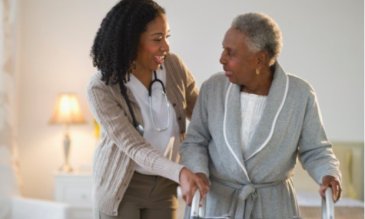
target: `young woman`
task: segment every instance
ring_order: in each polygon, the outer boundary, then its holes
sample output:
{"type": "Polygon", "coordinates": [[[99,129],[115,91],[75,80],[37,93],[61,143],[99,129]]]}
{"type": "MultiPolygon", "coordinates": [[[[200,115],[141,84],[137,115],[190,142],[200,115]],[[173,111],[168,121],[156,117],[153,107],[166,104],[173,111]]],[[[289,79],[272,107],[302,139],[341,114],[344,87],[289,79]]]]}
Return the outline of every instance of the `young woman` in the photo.
{"type": "MultiPolygon", "coordinates": [[[[94,162],[95,198],[98,217],[102,219],[116,219],[120,218],[137,219],[165,219],[176,218],[177,201],[176,196],[176,190],[179,182],[183,191],[190,191],[199,188],[204,194],[208,189],[208,184],[185,167],[177,163],[178,157],[178,147],[185,133],[185,118],[190,118],[198,93],[193,77],[181,60],[175,55],[169,52],[168,38],[170,33],[168,24],[164,9],[152,0],[122,0],[113,7],[103,20],[94,42],[91,53],[94,64],[99,70],[91,79],[88,89],[88,99],[91,110],[102,127],[102,140],[95,153],[94,162]]],[[[190,201],[192,197],[184,197],[190,201]]]]}

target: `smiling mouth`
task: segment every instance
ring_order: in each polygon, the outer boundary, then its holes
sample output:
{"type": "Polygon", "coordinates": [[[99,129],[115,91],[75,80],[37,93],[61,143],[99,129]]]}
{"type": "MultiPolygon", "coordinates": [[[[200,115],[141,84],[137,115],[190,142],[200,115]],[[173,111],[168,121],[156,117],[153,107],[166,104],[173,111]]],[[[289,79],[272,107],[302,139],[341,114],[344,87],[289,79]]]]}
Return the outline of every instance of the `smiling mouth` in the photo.
{"type": "Polygon", "coordinates": [[[164,55],[162,56],[155,56],[155,60],[158,64],[162,64],[164,61],[166,56],[164,55]]]}

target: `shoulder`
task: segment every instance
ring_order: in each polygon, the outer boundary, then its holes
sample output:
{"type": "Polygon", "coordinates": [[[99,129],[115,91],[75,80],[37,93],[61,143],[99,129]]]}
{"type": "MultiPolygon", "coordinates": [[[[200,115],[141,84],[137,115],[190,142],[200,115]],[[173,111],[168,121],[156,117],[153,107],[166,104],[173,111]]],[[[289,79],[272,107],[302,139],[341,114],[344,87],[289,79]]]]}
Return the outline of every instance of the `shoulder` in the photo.
{"type": "Polygon", "coordinates": [[[277,64],[275,72],[274,79],[274,81],[276,77],[278,81],[276,86],[285,86],[285,83],[288,83],[288,98],[295,102],[299,101],[300,102],[304,102],[311,99],[315,98],[315,92],[313,88],[309,82],[302,78],[286,71],[277,63],[277,64]]]}
{"type": "MultiPolygon", "coordinates": [[[[277,79],[277,80],[281,81],[282,79],[287,78],[289,85],[289,89],[291,92],[296,91],[302,92],[305,91],[309,91],[313,90],[313,89],[309,82],[303,79],[298,76],[286,71],[282,67],[279,63],[276,63],[275,70],[274,81],[276,77],[277,79]]],[[[280,82],[280,86],[283,86],[285,82],[284,83],[284,79],[283,82],[280,82]]]]}
{"type": "Polygon", "coordinates": [[[167,72],[173,72],[173,74],[168,74],[173,77],[176,78],[180,79],[181,78],[186,78],[188,73],[186,72],[188,72],[187,68],[180,57],[178,55],[171,53],[169,53],[165,58],[164,67],[165,65],[166,71],[167,72]]]}
{"type": "Polygon", "coordinates": [[[209,77],[204,83],[203,81],[203,86],[207,87],[218,88],[216,89],[227,86],[229,84],[229,80],[228,79],[224,74],[223,72],[218,72],[209,77]]]}
{"type": "Polygon", "coordinates": [[[310,106],[317,102],[317,97],[316,93],[314,89],[309,82],[295,75],[289,74],[288,75],[289,84],[288,93],[288,100],[290,100],[299,104],[305,104],[309,106],[310,106]]]}
{"type": "Polygon", "coordinates": [[[195,78],[189,69],[185,64],[181,58],[177,55],[173,53],[170,53],[166,56],[164,65],[166,69],[166,71],[169,76],[169,78],[175,81],[175,83],[183,82],[186,86],[193,84],[194,88],[195,86],[195,78]]]}
{"type": "Polygon", "coordinates": [[[98,71],[94,73],[90,78],[88,85],[88,89],[89,89],[96,86],[104,84],[104,83],[101,79],[102,75],[100,71],[98,71]]]}
{"type": "Polygon", "coordinates": [[[165,59],[165,65],[175,66],[183,68],[185,66],[183,60],[176,54],[172,53],[168,53],[165,59]]]}
{"type": "Polygon", "coordinates": [[[108,85],[102,79],[102,75],[100,71],[96,71],[91,77],[88,84],[87,88],[87,92],[90,93],[94,93],[100,91],[119,89],[117,85],[113,84],[110,81],[108,85]]]}
{"type": "Polygon", "coordinates": [[[219,72],[214,74],[202,83],[200,90],[200,95],[208,96],[212,96],[217,98],[221,96],[222,93],[223,95],[226,91],[230,82],[229,81],[227,77],[225,76],[223,72],[219,72]]]}
{"type": "Polygon", "coordinates": [[[294,89],[298,91],[299,92],[307,93],[309,94],[313,94],[315,93],[314,89],[310,83],[304,79],[301,78],[297,76],[292,74],[288,74],[289,84],[291,89],[294,89]]]}
{"type": "Polygon", "coordinates": [[[105,82],[101,80],[102,76],[100,71],[96,71],[90,78],[87,89],[90,90],[95,88],[96,87],[102,87],[106,86],[105,82]]]}

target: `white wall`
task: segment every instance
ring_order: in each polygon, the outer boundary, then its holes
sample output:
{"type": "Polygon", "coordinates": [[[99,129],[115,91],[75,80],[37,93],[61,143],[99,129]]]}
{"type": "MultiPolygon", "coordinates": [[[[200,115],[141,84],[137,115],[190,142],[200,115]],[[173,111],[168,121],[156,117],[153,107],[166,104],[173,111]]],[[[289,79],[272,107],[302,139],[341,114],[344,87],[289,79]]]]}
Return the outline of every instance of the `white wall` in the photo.
{"type": "Polygon", "coordinates": [[[53,198],[53,186],[54,180],[53,175],[63,162],[62,143],[64,130],[62,126],[51,126],[47,124],[51,115],[58,93],[66,91],[76,92],[80,98],[81,104],[89,123],[85,125],[74,126],[70,128],[72,141],[70,161],[74,168],[83,165],[90,165],[96,141],[93,136],[91,118],[86,102],[85,93],[88,80],[94,71],[89,54],[90,48],[96,31],[102,18],[113,3],[101,0],[97,1],[83,0],[24,0],[19,3],[20,29],[21,33],[19,54],[20,58],[19,69],[21,75],[20,84],[19,109],[19,146],[20,170],[23,180],[23,193],[27,196],[48,199],[53,198]]]}
{"type": "MultiPolygon", "coordinates": [[[[271,15],[281,26],[284,38],[284,46],[279,61],[285,69],[309,81],[316,89],[328,135],[331,140],[352,141],[363,141],[364,101],[363,83],[364,79],[363,50],[364,28],[363,17],[364,3],[360,0],[324,0],[318,1],[312,0],[302,1],[280,0],[273,2],[262,0],[251,1],[235,0],[226,1],[196,0],[173,1],[169,0],[157,0],[167,10],[172,34],[170,41],[172,51],[180,55],[195,75],[199,85],[212,74],[222,69],[218,61],[220,55],[222,38],[231,21],[237,14],[249,11],[260,11],[271,15]]],[[[71,162],[75,167],[85,164],[90,164],[95,143],[92,133],[91,116],[87,109],[85,94],[86,85],[94,69],[88,54],[97,29],[104,15],[117,0],[92,0],[24,0],[19,2],[20,30],[18,70],[20,74],[19,101],[19,152],[21,173],[23,178],[23,193],[28,196],[51,199],[53,195],[53,174],[62,162],[62,127],[47,125],[57,93],[64,91],[73,91],[78,93],[84,110],[87,114],[89,124],[71,128],[73,142],[71,154],[71,162]]]]}
{"type": "Polygon", "coordinates": [[[360,0],[322,0],[292,1],[288,0],[270,1],[261,0],[253,1],[232,0],[228,1],[197,1],[191,0],[177,1],[161,0],[161,5],[165,6],[170,22],[172,36],[170,41],[173,50],[182,56],[200,83],[214,73],[223,69],[218,61],[222,49],[221,42],[225,32],[234,17],[239,14],[250,11],[257,11],[267,13],[275,19],[282,29],[284,41],[284,45],[279,60],[284,69],[309,81],[316,89],[327,131],[328,137],[333,140],[353,140],[362,141],[364,136],[363,122],[364,118],[364,92],[363,88],[364,58],[363,54],[364,48],[364,2],[360,0]]]}

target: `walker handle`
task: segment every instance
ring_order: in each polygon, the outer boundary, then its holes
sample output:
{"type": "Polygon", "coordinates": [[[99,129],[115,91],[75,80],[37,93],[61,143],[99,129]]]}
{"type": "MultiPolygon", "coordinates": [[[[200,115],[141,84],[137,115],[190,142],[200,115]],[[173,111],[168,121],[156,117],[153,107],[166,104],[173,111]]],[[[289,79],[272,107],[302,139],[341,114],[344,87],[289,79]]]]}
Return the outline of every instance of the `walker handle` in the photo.
{"type": "Polygon", "coordinates": [[[200,194],[199,190],[196,190],[196,191],[193,197],[191,208],[191,218],[198,218],[199,216],[199,208],[200,194]]]}
{"type": "Polygon", "coordinates": [[[205,210],[204,206],[200,207],[199,205],[201,197],[200,194],[199,190],[196,190],[195,194],[194,194],[191,207],[191,211],[190,218],[201,218],[205,216],[205,214],[204,210],[205,210]]]}
{"type": "Polygon", "coordinates": [[[329,187],[328,187],[325,192],[325,198],[322,198],[322,219],[334,219],[334,203],[332,193],[332,189],[329,187]]]}

